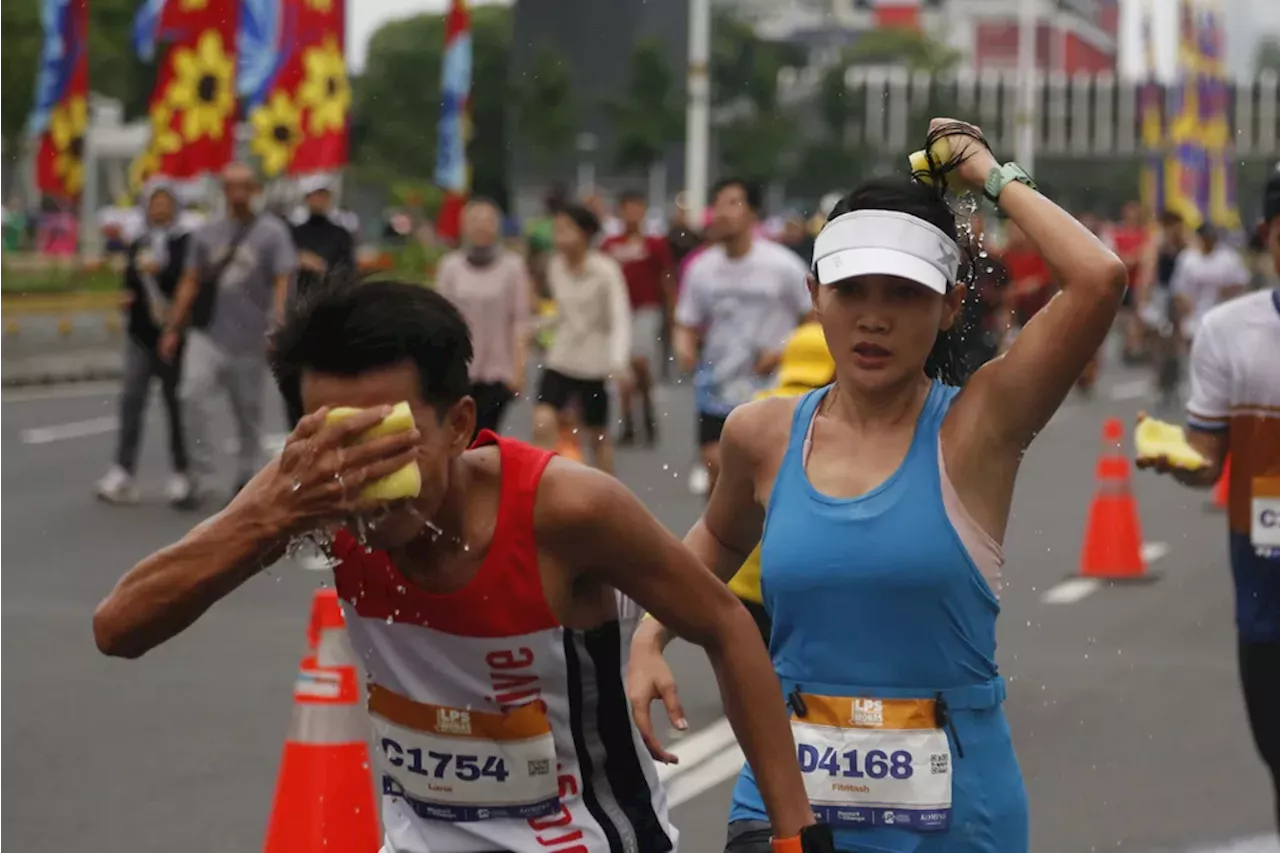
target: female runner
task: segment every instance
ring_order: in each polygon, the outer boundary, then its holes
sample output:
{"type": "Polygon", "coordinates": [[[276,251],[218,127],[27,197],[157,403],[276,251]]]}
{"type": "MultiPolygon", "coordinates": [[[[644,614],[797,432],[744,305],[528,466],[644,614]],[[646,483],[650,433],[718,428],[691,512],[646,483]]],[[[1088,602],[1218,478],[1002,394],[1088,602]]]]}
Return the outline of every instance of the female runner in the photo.
{"type": "MultiPolygon", "coordinates": [[[[769,651],[790,707],[799,761],[816,815],[835,830],[837,848],[854,851],[1017,853],[1028,850],[1028,805],[1002,706],[1006,691],[994,658],[1001,552],[1018,466],[1029,443],[1049,420],[1111,328],[1125,285],[1125,267],[1085,227],[1036,190],[1020,168],[997,164],[977,127],[935,118],[928,142],[946,138],[953,156],[919,181],[877,179],[855,190],[835,208],[816,242],[809,288],[837,369],[835,383],[797,398],[764,399],[736,409],[724,428],[724,471],[686,543],[717,575],[730,578],[762,535],[762,595],[774,627],[769,651]],[[955,185],[985,193],[1021,228],[1049,265],[1062,292],[1023,329],[1007,354],[978,369],[962,390],[953,329],[966,292],[955,218],[938,190],[944,175],[955,185]]],[[[649,702],[660,696],[670,710],[680,708],[662,652],[670,633],[649,618],[636,631],[628,682],[637,724],[652,742],[649,702]]],[[[768,851],[770,832],[755,781],[745,768],[735,789],[727,852],[768,851]]]]}

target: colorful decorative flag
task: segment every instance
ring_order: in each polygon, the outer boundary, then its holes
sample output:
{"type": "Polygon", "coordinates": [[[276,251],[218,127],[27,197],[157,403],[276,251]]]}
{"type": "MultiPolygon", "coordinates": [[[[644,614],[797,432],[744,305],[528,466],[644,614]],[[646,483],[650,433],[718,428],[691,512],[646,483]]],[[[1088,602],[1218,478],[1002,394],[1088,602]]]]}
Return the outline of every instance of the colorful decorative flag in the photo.
{"type": "Polygon", "coordinates": [[[149,145],[132,163],[129,177],[135,189],[154,175],[184,179],[219,170],[234,157],[234,129],[236,117],[236,41],[241,0],[147,0],[134,19],[134,48],[142,59],[155,55],[158,44],[168,48],[160,62],[149,108],[151,135],[149,145]]]}
{"type": "Polygon", "coordinates": [[[278,17],[273,52],[274,57],[260,83],[248,96],[247,109],[253,132],[251,149],[259,158],[266,176],[326,171],[339,168],[347,162],[347,134],[351,97],[345,58],[345,14],[343,0],[277,0],[278,17]]]}
{"type": "Polygon", "coordinates": [[[1200,66],[1196,16],[1192,0],[1179,0],[1178,53],[1176,79],[1168,90],[1167,116],[1170,148],[1165,163],[1165,189],[1167,206],[1181,214],[1185,222],[1194,229],[1203,221],[1205,209],[1201,202],[1205,175],[1205,160],[1198,102],[1198,71],[1200,66]]]}
{"type": "Polygon", "coordinates": [[[1241,222],[1235,196],[1235,158],[1233,140],[1229,125],[1228,102],[1229,91],[1225,67],[1225,29],[1223,25],[1223,12],[1219,1],[1205,13],[1201,30],[1201,65],[1210,104],[1203,114],[1205,147],[1207,159],[1207,198],[1206,209],[1212,222],[1220,227],[1235,229],[1240,227],[1241,222]]]}
{"type": "Polygon", "coordinates": [[[84,140],[88,127],[88,17],[87,0],[44,0],[41,11],[44,36],[34,109],[30,124],[31,135],[39,141],[36,162],[37,185],[43,193],[67,199],[79,197],[84,181],[83,156],[84,140]]]}
{"type": "Polygon", "coordinates": [[[437,219],[436,231],[442,237],[451,242],[459,240],[461,212],[469,194],[470,174],[466,148],[471,136],[469,103],[472,73],[472,46],[469,9],[465,0],[452,0],[446,22],[441,81],[441,107],[439,117],[435,182],[446,194],[437,219]]]}
{"type": "Polygon", "coordinates": [[[1140,180],[1140,197],[1142,206],[1154,216],[1158,216],[1165,208],[1164,173],[1164,133],[1160,86],[1157,80],[1151,4],[1147,1],[1142,10],[1141,34],[1144,60],[1144,80],[1139,90],[1140,106],[1141,136],[1143,150],[1143,164],[1140,180]]]}

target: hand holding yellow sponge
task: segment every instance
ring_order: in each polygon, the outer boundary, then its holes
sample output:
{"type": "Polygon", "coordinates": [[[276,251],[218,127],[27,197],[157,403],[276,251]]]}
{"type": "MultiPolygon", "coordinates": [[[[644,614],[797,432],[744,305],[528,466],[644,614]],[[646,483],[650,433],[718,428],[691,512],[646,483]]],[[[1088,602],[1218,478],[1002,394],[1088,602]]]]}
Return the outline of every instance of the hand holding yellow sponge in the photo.
{"type": "MultiPolygon", "coordinates": [[[[421,488],[421,475],[416,463],[409,463],[389,475],[367,485],[361,490],[360,497],[363,501],[386,502],[419,496],[421,488]]],[[[396,433],[412,429],[415,424],[412,412],[407,401],[395,405],[390,414],[379,423],[358,436],[353,443],[358,444],[396,433]]],[[[359,413],[362,409],[344,407],[331,410],[326,417],[326,425],[332,424],[359,413]]]]}
{"type": "Polygon", "coordinates": [[[1137,425],[1134,434],[1134,441],[1137,458],[1141,460],[1165,459],[1172,467],[1188,470],[1197,470],[1205,467],[1210,463],[1186,441],[1185,434],[1180,426],[1155,419],[1143,417],[1137,425]]]}
{"type": "Polygon", "coordinates": [[[944,164],[950,160],[951,154],[951,147],[946,137],[940,137],[926,150],[919,150],[908,156],[913,176],[925,183],[932,184],[933,180],[929,159],[931,154],[934,164],[944,164]]]}

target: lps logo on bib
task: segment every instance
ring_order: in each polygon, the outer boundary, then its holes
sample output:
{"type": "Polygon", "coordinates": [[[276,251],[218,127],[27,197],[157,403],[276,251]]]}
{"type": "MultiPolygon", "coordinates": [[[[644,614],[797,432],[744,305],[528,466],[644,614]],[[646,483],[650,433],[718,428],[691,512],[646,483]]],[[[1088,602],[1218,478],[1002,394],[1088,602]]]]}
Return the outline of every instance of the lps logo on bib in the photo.
{"type": "Polygon", "coordinates": [[[853,703],[853,726],[881,727],[884,725],[883,701],[876,699],[855,699],[853,703]]]}

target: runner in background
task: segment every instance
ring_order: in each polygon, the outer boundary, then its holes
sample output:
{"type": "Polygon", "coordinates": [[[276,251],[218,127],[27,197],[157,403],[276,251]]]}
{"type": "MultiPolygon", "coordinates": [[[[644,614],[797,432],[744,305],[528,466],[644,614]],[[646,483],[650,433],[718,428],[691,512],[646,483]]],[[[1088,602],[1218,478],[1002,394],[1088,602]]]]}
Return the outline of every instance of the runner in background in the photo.
{"type": "Polygon", "coordinates": [[[1154,238],[1143,206],[1134,200],[1124,204],[1120,221],[1111,231],[1113,248],[1128,270],[1128,285],[1120,313],[1120,319],[1123,336],[1122,361],[1126,364],[1135,364],[1142,360],[1145,353],[1145,342],[1144,326],[1138,314],[1138,291],[1142,283],[1143,265],[1148,256],[1148,245],[1154,238]]]}
{"type": "Polygon", "coordinates": [[[474,355],[470,365],[471,395],[476,405],[476,433],[484,429],[499,433],[503,414],[511,401],[523,391],[526,376],[527,354],[531,327],[533,288],[523,260],[519,255],[504,248],[500,242],[501,214],[496,204],[488,199],[474,198],[464,208],[462,219],[462,247],[442,259],[437,272],[437,289],[459,308],[471,332],[474,355]]]}
{"type": "Polygon", "coordinates": [[[1008,273],[1008,283],[1005,289],[1005,298],[1011,321],[1001,345],[1002,353],[1010,347],[1022,329],[1052,298],[1056,292],[1045,260],[1027,238],[1023,230],[1015,222],[1009,221],[1005,223],[1005,242],[998,256],[1008,273]]]}
{"type": "MultiPolygon", "coordinates": [[[[1231,459],[1228,489],[1229,551],[1235,589],[1239,666],[1245,703],[1256,747],[1272,778],[1276,826],[1280,831],[1280,287],[1274,286],[1209,309],[1200,319],[1190,355],[1191,396],[1186,407],[1186,440],[1211,464],[1194,472],[1171,467],[1166,459],[1138,460],[1137,465],[1171,475],[1184,485],[1207,490],[1219,480],[1228,454],[1231,459]]],[[[1280,178],[1279,174],[1268,183],[1264,202],[1269,253],[1280,269],[1280,178]]]]}
{"type": "Polygon", "coordinates": [[[1161,213],[1157,236],[1147,245],[1147,253],[1142,265],[1138,288],[1138,312],[1147,336],[1147,350],[1154,370],[1160,409],[1172,411],[1178,406],[1178,388],[1181,378],[1181,364],[1183,344],[1176,304],[1172,290],[1174,271],[1187,245],[1186,230],[1181,216],[1176,211],[1166,210],[1161,213]]]}
{"type": "Polygon", "coordinates": [[[601,227],[594,213],[582,206],[569,204],[560,209],[555,218],[556,249],[547,266],[547,283],[556,307],[552,342],[543,360],[544,365],[533,416],[534,444],[550,450],[556,447],[563,429],[579,428],[582,440],[596,467],[611,474],[614,469],[614,440],[607,427],[609,415],[608,380],[622,376],[630,369],[630,304],[621,268],[611,258],[590,247],[601,227]]]}
{"type": "Polygon", "coordinates": [[[1250,282],[1250,275],[1238,251],[1220,241],[1220,234],[1215,226],[1205,223],[1196,230],[1197,243],[1180,255],[1174,270],[1171,285],[1178,315],[1181,319],[1180,330],[1185,340],[1193,342],[1202,318],[1212,308],[1245,292],[1250,282]]]}
{"type": "Polygon", "coordinates": [[[713,226],[718,242],[687,263],[676,308],[675,350],[682,371],[693,372],[697,415],[697,444],[709,486],[713,487],[719,472],[719,442],[726,418],[735,407],[749,401],[770,384],[787,337],[812,309],[805,283],[806,266],[795,254],[780,245],[756,235],[762,201],[759,188],[738,178],[720,180],[713,192],[713,226]]]}
{"type": "Polygon", "coordinates": [[[657,427],[652,395],[654,380],[653,361],[658,354],[664,319],[674,301],[674,262],[667,242],[663,237],[646,235],[643,231],[647,209],[646,197],[638,191],[627,191],[618,196],[622,233],[603,239],[600,250],[620,265],[626,282],[631,308],[631,373],[619,378],[619,398],[622,429],[618,441],[621,446],[632,446],[636,438],[634,403],[639,399],[647,446],[653,447],[657,441],[657,427]]]}

